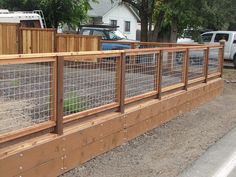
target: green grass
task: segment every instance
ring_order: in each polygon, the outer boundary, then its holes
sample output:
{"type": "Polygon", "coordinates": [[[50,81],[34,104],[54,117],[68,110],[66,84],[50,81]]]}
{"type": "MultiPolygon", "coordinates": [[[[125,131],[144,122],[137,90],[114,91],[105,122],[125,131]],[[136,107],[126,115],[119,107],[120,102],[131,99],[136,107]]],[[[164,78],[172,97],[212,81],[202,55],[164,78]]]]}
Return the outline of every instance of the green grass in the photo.
{"type": "Polygon", "coordinates": [[[20,85],[20,82],[17,80],[12,80],[11,82],[11,86],[16,87],[20,85]]]}
{"type": "Polygon", "coordinates": [[[81,100],[79,96],[77,96],[75,92],[70,92],[72,93],[68,93],[65,97],[64,102],[64,112],[72,114],[75,113],[83,111],[86,109],[86,104],[83,102],[81,100]]]}

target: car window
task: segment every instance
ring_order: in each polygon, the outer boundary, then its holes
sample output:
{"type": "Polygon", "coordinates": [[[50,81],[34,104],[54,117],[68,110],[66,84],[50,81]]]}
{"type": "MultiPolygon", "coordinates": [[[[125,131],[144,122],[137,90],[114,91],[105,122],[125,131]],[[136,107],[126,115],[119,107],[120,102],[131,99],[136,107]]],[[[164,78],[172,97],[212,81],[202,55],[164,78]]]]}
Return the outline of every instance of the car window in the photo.
{"type": "Polygon", "coordinates": [[[216,34],[214,41],[215,42],[219,42],[221,40],[225,40],[227,42],[229,38],[229,34],[221,33],[217,33],[219,34],[216,34]]]}
{"type": "Polygon", "coordinates": [[[82,31],[82,35],[90,35],[90,30],[86,29],[82,31]]]}
{"type": "Polygon", "coordinates": [[[94,30],[93,33],[93,35],[100,36],[103,38],[101,39],[107,39],[105,33],[103,31],[99,30],[94,30]]]}
{"type": "Polygon", "coordinates": [[[122,35],[122,32],[121,34],[116,31],[109,31],[108,33],[110,40],[121,40],[126,38],[122,35]]]}
{"type": "Polygon", "coordinates": [[[206,33],[208,34],[203,34],[202,37],[203,42],[211,42],[211,41],[213,34],[214,33],[206,33]]]}

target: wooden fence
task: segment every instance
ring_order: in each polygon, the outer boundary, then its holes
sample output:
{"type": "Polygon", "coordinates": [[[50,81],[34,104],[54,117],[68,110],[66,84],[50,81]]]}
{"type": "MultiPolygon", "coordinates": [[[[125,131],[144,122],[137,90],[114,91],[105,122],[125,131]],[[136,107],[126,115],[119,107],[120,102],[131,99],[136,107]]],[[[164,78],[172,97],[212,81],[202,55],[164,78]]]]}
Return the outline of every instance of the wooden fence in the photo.
{"type": "Polygon", "coordinates": [[[41,53],[64,52],[92,51],[100,50],[100,37],[96,36],[87,36],[67,34],[57,34],[55,29],[50,29],[28,28],[21,28],[16,24],[0,24],[0,54],[22,54],[41,53]]]}
{"type": "Polygon", "coordinates": [[[187,111],[219,94],[223,87],[222,76],[224,45],[205,45],[201,46],[168,47],[145,49],[135,49],[115,51],[99,51],[41,54],[13,55],[0,55],[0,94],[0,173],[6,177],[19,176],[57,176],[80,164],[125,142],[169,120],[183,111],[187,111]]]}
{"type": "MultiPolygon", "coordinates": [[[[12,72],[12,76],[20,75],[16,64],[22,64],[22,72],[30,71],[23,76],[27,75],[31,78],[38,80],[38,85],[42,79],[37,77],[48,78],[46,88],[41,88],[48,94],[42,97],[51,97],[50,106],[51,113],[48,121],[34,125],[30,132],[28,127],[19,131],[11,131],[6,134],[0,135],[0,142],[8,141],[47,128],[56,126],[57,132],[63,133],[62,124],[71,121],[107,110],[117,108],[122,112],[124,112],[125,105],[149,97],[156,96],[161,99],[162,94],[178,89],[188,90],[189,85],[196,83],[203,82],[207,83],[208,79],[222,76],[223,56],[223,46],[218,45],[216,46],[206,46],[184,47],[127,50],[123,51],[106,51],[70,53],[19,55],[0,56],[0,66],[2,66],[2,77],[6,83],[10,82],[15,87],[20,86],[20,80],[30,79],[28,78],[8,78],[4,77],[4,64],[16,67],[11,71],[6,70],[7,74],[12,72]],[[197,64],[192,64],[190,54],[195,51],[202,53],[197,64]],[[69,105],[63,108],[63,100],[71,104],[67,97],[73,100],[72,102],[77,102],[76,105],[69,105]],[[83,97],[87,99],[89,95],[94,95],[84,103],[80,103],[79,99],[83,97]],[[42,70],[38,65],[32,65],[32,71],[28,68],[28,64],[36,64],[41,63],[42,70]],[[92,82],[97,90],[91,90],[90,94],[86,96],[87,89],[93,89],[92,82]],[[62,110],[72,108],[74,109],[63,114],[62,110]],[[183,62],[177,63],[176,61],[180,55],[183,62]],[[79,89],[82,85],[92,85],[87,88],[79,89]],[[104,98],[104,93],[111,100],[104,98]],[[75,96],[81,93],[85,93],[83,95],[75,96]],[[75,84],[80,83],[77,88],[75,84]],[[171,65],[168,60],[172,60],[171,65]],[[170,53],[173,58],[170,59],[170,53]],[[42,72],[42,75],[37,74],[42,72]]],[[[0,93],[6,93],[5,89],[0,87],[0,93]]],[[[23,92],[27,94],[27,89],[23,92]]],[[[45,84],[46,80],[41,83],[45,84]]]]}
{"type": "Polygon", "coordinates": [[[100,50],[100,41],[98,37],[90,36],[75,35],[69,34],[58,34],[56,35],[57,39],[57,52],[67,52],[84,51],[95,51],[100,50]]]}
{"type": "Polygon", "coordinates": [[[0,54],[17,54],[18,52],[19,44],[18,46],[19,40],[19,26],[15,24],[0,24],[0,54]]]}
{"type": "Polygon", "coordinates": [[[19,52],[23,54],[40,53],[50,53],[55,52],[55,47],[56,49],[55,42],[53,41],[57,40],[55,37],[55,33],[57,32],[53,29],[47,29],[29,28],[20,28],[20,39],[19,46],[21,51],[19,52]]]}

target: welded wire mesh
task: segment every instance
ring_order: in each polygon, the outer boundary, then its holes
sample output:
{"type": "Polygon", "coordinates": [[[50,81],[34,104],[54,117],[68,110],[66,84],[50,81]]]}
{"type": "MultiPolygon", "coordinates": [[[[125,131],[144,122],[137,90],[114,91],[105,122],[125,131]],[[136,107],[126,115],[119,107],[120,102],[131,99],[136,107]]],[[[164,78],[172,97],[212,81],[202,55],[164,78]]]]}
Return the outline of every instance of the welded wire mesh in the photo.
{"type": "Polygon", "coordinates": [[[163,51],[162,64],[162,87],[165,87],[173,85],[180,83],[183,83],[183,76],[184,78],[183,71],[183,63],[185,55],[184,51],[174,52],[163,51]]]}
{"type": "Polygon", "coordinates": [[[73,61],[65,61],[64,68],[64,115],[68,115],[105,105],[116,101],[116,86],[117,74],[116,69],[117,71],[117,62],[118,58],[114,57],[108,57],[100,60],[99,62],[73,61]]]}
{"type": "Polygon", "coordinates": [[[204,68],[205,58],[204,60],[205,56],[205,51],[201,49],[202,50],[190,50],[189,53],[189,60],[188,67],[189,65],[188,70],[189,70],[188,75],[188,80],[197,79],[195,78],[203,77],[204,75],[204,68]]]}
{"type": "Polygon", "coordinates": [[[210,48],[209,53],[209,58],[208,69],[208,73],[210,74],[214,73],[219,72],[220,55],[220,49],[218,48],[210,48]]]}
{"type": "Polygon", "coordinates": [[[53,99],[54,94],[51,89],[54,82],[52,78],[53,72],[52,64],[48,62],[37,64],[20,64],[4,65],[0,65],[0,133],[6,133],[28,127],[37,124],[48,121],[52,115],[53,107],[53,99]]]}
{"type": "Polygon", "coordinates": [[[156,90],[157,76],[157,64],[158,54],[152,53],[154,54],[147,54],[131,56],[127,55],[126,59],[125,76],[125,98],[128,98],[136,96],[156,90]]]}

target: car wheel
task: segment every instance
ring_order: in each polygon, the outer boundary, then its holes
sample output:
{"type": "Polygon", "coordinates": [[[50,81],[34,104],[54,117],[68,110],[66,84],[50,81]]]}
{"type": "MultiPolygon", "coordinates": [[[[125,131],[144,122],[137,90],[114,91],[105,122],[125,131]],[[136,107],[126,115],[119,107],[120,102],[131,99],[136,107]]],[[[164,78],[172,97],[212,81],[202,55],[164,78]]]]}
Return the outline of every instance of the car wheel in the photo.
{"type": "Polygon", "coordinates": [[[236,55],[235,53],[233,61],[234,67],[236,70],[236,55]]]}

